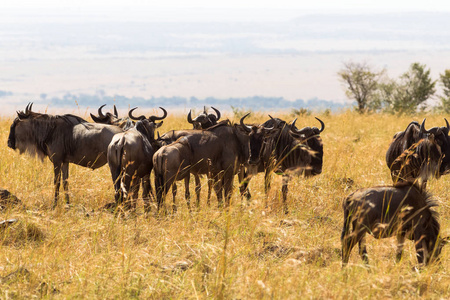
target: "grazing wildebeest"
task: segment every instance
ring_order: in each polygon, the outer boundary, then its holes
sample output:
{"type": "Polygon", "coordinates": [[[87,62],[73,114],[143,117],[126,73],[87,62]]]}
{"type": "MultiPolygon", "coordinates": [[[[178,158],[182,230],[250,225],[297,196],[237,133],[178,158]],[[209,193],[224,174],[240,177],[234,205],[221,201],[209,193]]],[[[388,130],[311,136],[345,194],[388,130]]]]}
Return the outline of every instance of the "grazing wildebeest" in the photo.
{"type": "Polygon", "coordinates": [[[433,177],[438,178],[440,177],[440,168],[442,157],[441,147],[437,143],[433,134],[425,135],[425,136],[406,150],[392,163],[391,167],[392,175],[394,183],[407,181],[414,184],[421,190],[425,190],[427,180],[433,177]]]}
{"type": "Polygon", "coordinates": [[[435,139],[441,150],[443,157],[439,173],[442,175],[447,174],[450,170],[450,139],[448,135],[450,128],[448,121],[444,119],[446,123],[446,127],[434,127],[428,130],[425,129],[425,118],[421,125],[415,121],[411,122],[404,131],[399,132],[395,134],[389,147],[386,153],[386,162],[391,172],[393,181],[395,182],[396,178],[395,174],[397,170],[393,166],[394,161],[405,151],[420,140],[430,134],[433,134],[435,139]]]}
{"type": "Polygon", "coordinates": [[[189,111],[187,118],[188,122],[194,125],[194,129],[206,129],[217,124],[221,116],[221,115],[220,111],[213,107],[211,107],[216,113],[216,115],[207,113],[206,107],[204,107],[204,111],[194,119],[192,119],[191,115],[191,111],[189,111]]]}
{"type": "Polygon", "coordinates": [[[112,138],[115,134],[124,131],[116,126],[102,124],[90,123],[79,117],[70,114],[62,115],[52,115],[32,112],[32,103],[27,105],[25,111],[19,111],[11,126],[8,141],[8,147],[19,150],[20,154],[26,152],[31,155],[36,155],[42,160],[47,156],[53,164],[54,168],[54,183],[55,187],[54,202],[54,208],[57,204],[62,173],[66,202],[69,202],[68,186],[69,166],[69,162],[82,166],[96,169],[106,164],[107,160],[106,154],[107,148],[112,138]]]}
{"type": "MultiPolygon", "coordinates": [[[[152,193],[150,181],[150,174],[153,168],[152,156],[158,147],[154,138],[154,133],[155,129],[161,126],[163,122],[157,123],[154,122],[155,119],[161,119],[161,117],[152,116],[148,118],[144,116],[137,118],[132,115],[134,108],[129,112],[129,117],[134,120],[138,120],[133,128],[121,133],[116,134],[112,139],[108,147],[107,157],[115,189],[115,195],[116,205],[120,204],[125,200],[131,200],[126,203],[128,207],[135,207],[139,189],[139,185],[142,180],[143,188],[143,197],[147,210],[149,207],[149,195],[152,193]]],[[[164,114],[164,118],[168,114],[162,107],[164,114]]]]}
{"type": "Polygon", "coordinates": [[[398,241],[397,250],[397,261],[401,258],[405,237],[414,241],[419,264],[428,264],[437,259],[443,246],[448,240],[440,238],[440,225],[437,219],[437,213],[429,208],[437,205],[425,191],[421,191],[408,181],[392,186],[386,186],[367,188],[358,190],[349,195],[343,202],[344,218],[344,223],[341,237],[343,266],[347,265],[352,248],[359,243],[359,252],[364,262],[368,264],[367,252],[365,242],[365,236],[368,232],[378,239],[396,236],[398,241]]]}
{"type": "Polygon", "coordinates": [[[323,144],[319,133],[323,132],[325,125],[320,119],[316,118],[321,123],[321,128],[313,127],[306,127],[300,130],[295,127],[296,119],[290,125],[278,118],[273,118],[269,115],[271,119],[262,124],[263,127],[274,127],[272,131],[268,131],[269,135],[262,146],[261,161],[252,162],[251,170],[256,170],[259,172],[265,172],[265,192],[267,193],[270,187],[270,177],[272,172],[283,175],[282,186],[283,208],[286,214],[288,213],[287,202],[288,182],[290,177],[289,173],[292,172],[306,176],[313,176],[322,173],[323,157],[323,144]]]}
{"type": "Polygon", "coordinates": [[[248,128],[243,124],[243,120],[248,114],[242,118],[239,125],[230,126],[229,122],[222,122],[206,130],[194,130],[181,137],[175,142],[160,148],[155,154],[153,158],[155,177],[155,188],[157,192],[157,196],[158,208],[162,205],[165,196],[169,188],[178,180],[182,180],[191,174],[207,174],[210,179],[212,179],[217,197],[219,206],[222,205],[224,195],[228,206],[231,195],[233,178],[236,173],[242,174],[243,165],[248,163],[250,143],[249,135],[259,135],[261,140],[264,136],[262,127],[256,127],[247,133],[248,128]]]}

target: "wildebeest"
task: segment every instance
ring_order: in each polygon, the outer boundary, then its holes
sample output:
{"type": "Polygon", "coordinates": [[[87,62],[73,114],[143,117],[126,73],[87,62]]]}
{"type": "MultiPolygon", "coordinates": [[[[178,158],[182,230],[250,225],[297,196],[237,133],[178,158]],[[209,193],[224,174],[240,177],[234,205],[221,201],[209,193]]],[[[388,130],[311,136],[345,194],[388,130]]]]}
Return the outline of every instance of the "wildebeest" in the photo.
{"type": "Polygon", "coordinates": [[[389,147],[386,153],[386,161],[387,165],[391,171],[392,178],[395,183],[396,178],[395,173],[398,171],[393,166],[394,161],[403,153],[413,145],[426,136],[433,134],[439,148],[440,146],[443,157],[439,173],[442,175],[447,174],[450,170],[450,139],[448,135],[449,134],[450,126],[447,120],[445,118],[446,126],[444,127],[434,127],[428,130],[425,129],[425,118],[421,125],[415,121],[411,122],[404,131],[399,132],[395,134],[389,147]]]}
{"type": "MultiPolygon", "coordinates": [[[[116,134],[112,139],[108,147],[107,157],[115,189],[115,199],[117,205],[130,198],[131,202],[126,205],[135,207],[135,201],[138,195],[139,189],[139,185],[142,179],[143,191],[143,198],[148,209],[150,192],[151,194],[150,174],[153,168],[153,164],[152,157],[158,146],[155,141],[154,134],[155,129],[161,126],[163,122],[157,123],[154,122],[155,119],[161,119],[161,117],[152,116],[148,118],[141,116],[137,118],[131,115],[135,108],[129,111],[129,117],[134,120],[138,120],[133,128],[121,133],[116,134]],[[132,195],[129,196],[130,190],[132,195]]],[[[164,117],[168,114],[162,107],[164,117]]]]}
{"type": "Polygon", "coordinates": [[[18,111],[17,116],[11,125],[10,132],[8,139],[8,147],[19,150],[20,154],[26,152],[31,155],[36,155],[41,159],[48,157],[53,164],[54,168],[54,183],[55,187],[54,200],[54,207],[56,206],[61,182],[61,174],[62,172],[63,185],[65,192],[65,198],[67,203],[69,202],[68,185],[69,168],[69,163],[73,163],[78,165],[95,169],[104,165],[107,161],[106,153],[108,145],[115,134],[124,131],[116,126],[102,124],[90,123],[79,117],[70,114],[60,115],[53,115],[38,113],[32,111],[32,103],[29,103],[24,111],[18,111]]]}
{"type": "Polygon", "coordinates": [[[230,126],[229,122],[222,122],[206,130],[194,130],[183,136],[173,143],[162,147],[156,152],[153,158],[155,177],[155,188],[157,192],[157,199],[159,208],[162,205],[165,195],[174,182],[186,178],[190,173],[197,174],[207,174],[209,178],[213,180],[215,190],[218,200],[219,207],[222,205],[224,195],[226,201],[226,205],[229,205],[234,175],[238,173],[242,174],[243,165],[248,162],[250,150],[249,139],[248,134],[258,134],[262,140],[264,135],[261,132],[262,128],[256,129],[250,133],[247,133],[247,128],[243,129],[243,120],[248,114],[242,118],[239,125],[230,126]]]}
{"type": "Polygon", "coordinates": [[[402,153],[391,165],[391,170],[394,184],[398,182],[409,182],[414,184],[421,190],[425,190],[427,180],[433,177],[438,178],[440,177],[440,168],[442,157],[441,147],[437,143],[433,134],[430,133],[414,144],[402,153]]]}
{"type": "Polygon", "coordinates": [[[325,125],[320,119],[316,118],[321,123],[321,128],[313,127],[306,127],[299,130],[295,125],[295,119],[290,125],[286,122],[278,118],[273,118],[269,115],[270,119],[261,125],[264,127],[275,127],[269,132],[269,136],[265,141],[262,148],[261,161],[252,161],[253,167],[249,168],[261,172],[265,172],[265,192],[267,193],[270,186],[270,177],[272,172],[283,175],[282,187],[283,207],[286,214],[288,212],[287,203],[288,182],[290,177],[289,173],[292,172],[306,176],[313,176],[322,173],[323,157],[323,143],[320,134],[325,129],[325,125]]]}
{"type": "Polygon", "coordinates": [[[429,208],[438,205],[431,199],[431,195],[418,189],[413,184],[406,182],[392,186],[372,187],[358,190],[349,195],[343,202],[344,218],[344,223],[341,237],[343,266],[347,265],[352,248],[359,243],[359,252],[364,262],[368,263],[367,252],[365,242],[365,236],[368,232],[378,239],[396,236],[398,241],[397,250],[397,261],[401,258],[405,237],[414,241],[419,264],[428,264],[437,259],[443,246],[448,240],[440,238],[440,225],[437,218],[437,213],[429,208]]]}

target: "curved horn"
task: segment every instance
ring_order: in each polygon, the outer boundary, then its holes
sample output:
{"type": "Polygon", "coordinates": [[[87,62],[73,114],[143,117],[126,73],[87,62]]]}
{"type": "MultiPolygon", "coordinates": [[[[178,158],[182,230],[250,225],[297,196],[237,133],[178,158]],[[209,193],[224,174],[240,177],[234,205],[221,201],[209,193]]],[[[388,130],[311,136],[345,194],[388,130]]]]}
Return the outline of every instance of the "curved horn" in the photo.
{"type": "Polygon", "coordinates": [[[210,107],[216,112],[217,116],[217,121],[220,119],[221,115],[220,111],[217,109],[213,107],[210,107]]]}
{"type": "Polygon", "coordinates": [[[95,123],[104,123],[104,119],[101,119],[91,113],[90,114],[90,115],[92,119],[95,123]]]}
{"type": "Polygon", "coordinates": [[[132,108],[129,112],[128,115],[130,118],[130,119],[138,121],[139,120],[143,120],[146,118],[144,117],[146,116],[142,115],[138,117],[134,117],[132,114],[132,112],[138,107],[134,107],[136,108],[132,108]]]}
{"type": "Polygon", "coordinates": [[[187,116],[187,121],[192,124],[193,124],[193,121],[191,115],[191,110],[190,110],[187,116]]]}
{"type": "Polygon", "coordinates": [[[98,110],[98,114],[101,118],[105,118],[105,116],[102,112],[102,108],[107,105],[105,104],[101,106],[100,106],[98,110]]]}
{"type": "Polygon", "coordinates": [[[450,127],[449,123],[445,117],[444,119],[446,123],[446,127],[449,132],[450,132],[450,127]]]}
{"type": "Polygon", "coordinates": [[[118,114],[117,109],[115,104],[114,107],[114,115],[117,119],[118,118],[118,114]]]}
{"type": "Polygon", "coordinates": [[[204,108],[204,112],[207,116],[207,110],[205,105],[204,108]]]}
{"type": "Polygon", "coordinates": [[[251,132],[251,130],[252,130],[250,126],[245,125],[243,121],[244,121],[245,118],[249,115],[251,114],[249,113],[247,113],[247,114],[243,116],[240,120],[240,124],[242,127],[243,128],[246,130],[244,131],[251,132]]]}
{"type": "Polygon", "coordinates": [[[425,118],[420,126],[420,129],[419,134],[421,135],[429,133],[425,128],[425,124],[426,118],[425,118]]]}
{"type": "Polygon", "coordinates": [[[164,113],[162,117],[152,116],[148,118],[150,121],[154,122],[158,120],[161,120],[167,117],[167,112],[164,108],[160,107],[159,107],[163,112],[164,113]]]}
{"type": "Polygon", "coordinates": [[[25,114],[26,114],[28,115],[31,111],[33,103],[31,102],[29,103],[28,103],[27,107],[26,105],[25,114]]]}
{"type": "Polygon", "coordinates": [[[319,131],[320,134],[325,128],[325,126],[324,122],[319,119],[320,118],[315,117],[321,124],[321,129],[319,131]]]}

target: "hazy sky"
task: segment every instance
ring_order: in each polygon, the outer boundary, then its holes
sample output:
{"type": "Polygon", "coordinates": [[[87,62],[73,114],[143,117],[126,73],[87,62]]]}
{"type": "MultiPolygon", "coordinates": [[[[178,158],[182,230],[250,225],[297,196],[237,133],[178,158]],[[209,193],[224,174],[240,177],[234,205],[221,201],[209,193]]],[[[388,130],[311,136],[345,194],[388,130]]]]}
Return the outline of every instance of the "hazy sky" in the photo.
{"type": "Polygon", "coordinates": [[[355,10],[359,9],[368,10],[376,9],[385,10],[413,10],[450,11],[450,2],[447,0],[430,0],[426,1],[420,0],[344,0],[337,1],[333,0],[307,1],[277,0],[248,0],[244,1],[240,0],[217,1],[211,0],[161,0],[157,1],[137,0],[81,0],[77,1],[69,0],[2,0],[2,8],[21,8],[28,7],[53,9],[54,8],[94,8],[99,6],[104,7],[149,7],[170,8],[191,7],[214,8],[259,8],[314,9],[348,9],[355,10]]]}
{"type": "Polygon", "coordinates": [[[445,11],[450,12],[450,1],[446,0],[356,0],[343,0],[339,1],[331,0],[312,1],[272,0],[231,0],[225,1],[203,0],[159,0],[155,1],[141,0],[81,0],[77,1],[69,0],[2,0],[0,16],[0,22],[17,21],[48,21],[61,20],[69,22],[77,20],[77,16],[79,21],[94,19],[101,21],[167,21],[171,22],[182,21],[281,21],[296,17],[302,13],[311,13],[352,12],[357,13],[423,11],[445,11]]]}

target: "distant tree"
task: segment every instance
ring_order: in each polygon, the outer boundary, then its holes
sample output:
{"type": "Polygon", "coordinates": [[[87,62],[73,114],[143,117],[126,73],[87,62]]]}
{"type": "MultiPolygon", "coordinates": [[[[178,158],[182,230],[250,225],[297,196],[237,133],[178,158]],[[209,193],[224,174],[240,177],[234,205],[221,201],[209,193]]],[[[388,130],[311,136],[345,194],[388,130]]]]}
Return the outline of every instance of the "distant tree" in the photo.
{"type": "Polygon", "coordinates": [[[392,99],[388,100],[388,109],[397,113],[413,113],[420,107],[423,111],[426,107],[426,102],[435,92],[435,87],[436,81],[433,81],[430,76],[430,69],[426,70],[426,66],[416,62],[416,63],[411,64],[409,70],[400,76],[400,81],[397,83],[392,95],[392,99]]]}
{"type": "Polygon", "coordinates": [[[376,102],[374,102],[374,96],[378,86],[378,80],[384,72],[384,70],[377,72],[372,71],[370,67],[365,63],[358,63],[351,62],[347,63],[344,63],[344,67],[338,72],[339,77],[346,87],[346,94],[350,99],[354,99],[357,103],[357,110],[359,113],[363,113],[379,109],[376,102]]]}
{"type": "Polygon", "coordinates": [[[446,69],[448,70],[445,70],[444,74],[440,74],[440,82],[443,88],[443,96],[440,97],[441,103],[440,109],[446,113],[450,113],[450,69],[446,69]]]}

